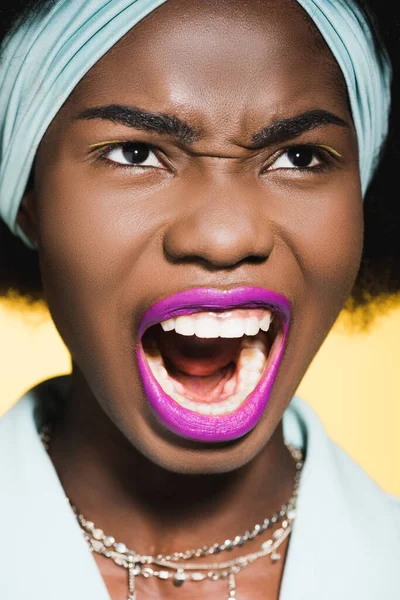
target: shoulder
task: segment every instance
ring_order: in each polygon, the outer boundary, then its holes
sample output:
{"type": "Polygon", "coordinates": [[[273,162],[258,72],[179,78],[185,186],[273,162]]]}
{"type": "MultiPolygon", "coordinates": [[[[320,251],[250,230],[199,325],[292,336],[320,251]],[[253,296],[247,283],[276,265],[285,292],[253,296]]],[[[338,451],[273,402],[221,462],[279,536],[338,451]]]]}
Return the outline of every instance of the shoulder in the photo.
{"type": "Polygon", "coordinates": [[[320,486],[323,482],[334,492],[333,486],[329,485],[329,481],[333,482],[336,490],[335,497],[341,507],[347,506],[348,510],[356,510],[355,514],[365,514],[368,519],[377,508],[387,507],[393,511],[393,518],[400,520],[400,499],[385,492],[364,470],[361,466],[328,435],[321,420],[312,407],[299,397],[294,397],[287,410],[284,417],[284,425],[285,437],[295,445],[305,450],[309,483],[320,486]]]}
{"type": "Polygon", "coordinates": [[[397,531],[397,538],[400,544],[400,498],[394,496],[386,492],[362,469],[358,463],[354,460],[340,447],[332,440],[330,440],[333,462],[333,466],[335,470],[335,478],[338,483],[341,494],[347,506],[347,509],[355,515],[359,515],[358,519],[364,521],[365,525],[371,525],[380,521],[382,524],[386,524],[397,531]],[[382,518],[382,515],[386,515],[389,519],[382,518]]]}
{"type": "Polygon", "coordinates": [[[38,474],[47,465],[48,459],[40,440],[38,433],[43,417],[43,407],[48,405],[51,399],[58,401],[60,393],[65,385],[65,378],[61,377],[43,382],[28,392],[0,418],[0,473],[0,489],[9,489],[9,494],[0,494],[0,520],[4,515],[4,507],[9,505],[10,510],[19,504],[19,498],[25,495],[24,491],[32,480],[32,473],[38,474]],[[18,497],[18,503],[11,497],[13,492],[18,497]]]}
{"type": "Polygon", "coordinates": [[[325,600],[362,598],[369,600],[380,598],[394,599],[400,592],[400,500],[388,494],[341,448],[328,435],[318,416],[309,405],[299,398],[294,398],[284,418],[284,438],[305,451],[305,462],[302,474],[291,546],[292,558],[286,583],[288,595],[282,597],[299,599],[321,597],[325,600]],[[328,591],[325,585],[330,582],[328,591]]]}
{"type": "Polygon", "coordinates": [[[66,499],[61,483],[51,461],[40,440],[38,433],[43,414],[38,408],[43,400],[47,404],[48,397],[53,396],[58,403],[61,398],[62,382],[57,380],[44,383],[29,392],[0,419],[0,529],[1,533],[0,556],[0,577],[0,600],[21,600],[27,598],[45,600],[53,600],[57,589],[57,600],[70,600],[74,598],[108,598],[107,590],[83,539],[80,529],[66,499]],[[21,557],[29,542],[34,551],[28,550],[29,559],[24,561],[21,557]],[[66,566],[74,576],[65,578],[66,566]],[[23,573],[21,578],[21,559],[23,573]]]}
{"type": "Polygon", "coordinates": [[[337,556],[348,557],[349,563],[344,567],[337,564],[348,583],[348,589],[361,594],[365,599],[385,598],[390,599],[400,597],[400,499],[385,492],[343,449],[330,439],[331,455],[331,474],[336,491],[330,511],[333,519],[326,529],[326,533],[336,551],[337,556]]]}

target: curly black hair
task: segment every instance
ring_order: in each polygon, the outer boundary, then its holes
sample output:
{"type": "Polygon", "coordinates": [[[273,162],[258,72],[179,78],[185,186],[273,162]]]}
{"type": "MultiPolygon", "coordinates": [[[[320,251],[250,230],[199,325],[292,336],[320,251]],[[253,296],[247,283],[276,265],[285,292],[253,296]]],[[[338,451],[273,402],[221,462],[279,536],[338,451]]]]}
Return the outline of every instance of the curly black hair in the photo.
{"type": "MultiPolygon", "coordinates": [[[[346,307],[347,311],[361,313],[366,322],[377,311],[377,307],[384,307],[388,305],[388,301],[400,299],[400,236],[398,230],[400,223],[400,201],[395,180],[400,159],[400,149],[396,134],[399,124],[398,111],[392,110],[389,135],[373,180],[368,189],[364,204],[365,235],[362,261],[352,293],[346,307]]],[[[0,296],[6,296],[10,291],[33,301],[42,299],[42,288],[37,253],[27,248],[17,237],[10,233],[6,225],[0,219],[0,296]]],[[[370,22],[377,54],[381,58],[387,50],[392,62],[394,77],[392,93],[392,107],[399,106],[399,91],[396,78],[400,49],[400,8],[393,4],[389,12],[380,0],[353,0],[358,4],[370,22]]],[[[0,40],[23,20],[28,19],[38,11],[48,11],[56,0],[13,0],[12,6],[3,5],[0,9],[0,40]]]]}

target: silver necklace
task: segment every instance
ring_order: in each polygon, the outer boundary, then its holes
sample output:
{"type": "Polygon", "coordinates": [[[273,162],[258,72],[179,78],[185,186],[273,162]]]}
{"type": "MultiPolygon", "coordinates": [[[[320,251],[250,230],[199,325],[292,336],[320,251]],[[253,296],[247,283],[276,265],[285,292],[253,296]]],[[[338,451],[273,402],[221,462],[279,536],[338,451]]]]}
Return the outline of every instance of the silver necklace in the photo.
{"type": "MultiPolygon", "coordinates": [[[[174,552],[167,555],[159,554],[155,556],[141,554],[127,547],[124,543],[116,541],[113,536],[107,535],[92,522],[87,520],[68,499],[88,546],[90,552],[94,552],[112,560],[115,564],[127,570],[128,578],[128,593],[127,600],[137,600],[136,587],[136,577],[141,576],[145,578],[156,577],[162,580],[172,580],[175,586],[180,586],[187,581],[198,582],[206,580],[217,581],[224,578],[228,584],[228,600],[236,600],[236,575],[247,566],[266,556],[275,564],[281,557],[277,549],[291,533],[296,513],[296,504],[301,473],[304,461],[302,452],[290,444],[286,444],[295,462],[296,471],[291,499],[270,518],[266,518],[261,524],[257,524],[250,530],[224,542],[182,552],[174,552]],[[269,539],[263,542],[258,550],[233,559],[212,563],[195,562],[185,563],[193,559],[217,555],[223,552],[229,552],[262,534],[277,524],[279,524],[269,539]]],[[[45,424],[40,431],[40,437],[45,449],[49,450],[51,427],[45,424]]]]}

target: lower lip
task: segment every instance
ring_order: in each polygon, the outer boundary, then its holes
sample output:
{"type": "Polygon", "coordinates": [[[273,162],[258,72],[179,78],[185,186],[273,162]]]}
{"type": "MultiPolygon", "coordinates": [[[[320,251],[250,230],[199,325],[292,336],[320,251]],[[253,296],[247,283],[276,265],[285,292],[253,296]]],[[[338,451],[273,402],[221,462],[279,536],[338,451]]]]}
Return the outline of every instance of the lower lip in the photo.
{"type": "Polygon", "coordinates": [[[279,312],[283,331],[277,335],[270,352],[266,369],[258,385],[235,412],[227,415],[219,416],[201,415],[182,407],[166,394],[152,374],[140,343],[137,348],[137,357],[138,367],[145,393],[150,405],[159,421],[169,430],[182,438],[205,443],[225,442],[243,437],[255,427],[261,418],[268,403],[283,355],[290,319],[290,304],[284,296],[261,288],[237,288],[226,292],[229,298],[224,298],[224,303],[221,307],[221,292],[217,290],[190,290],[162,300],[147,311],[142,320],[139,330],[140,339],[149,326],[171,317],[195,311],[195,303],[199,304],[198,295],[207,292],[207,302],[202,303],[202,308],[206,303],[209,310],[239,305],[271,307],[274,312],[279,312]],[[171,310],[171,305],[176,307],[179,301],[184,308],[171,310]],[[190,304],[194,304],[194,309],[190,310],[190,304]]]}

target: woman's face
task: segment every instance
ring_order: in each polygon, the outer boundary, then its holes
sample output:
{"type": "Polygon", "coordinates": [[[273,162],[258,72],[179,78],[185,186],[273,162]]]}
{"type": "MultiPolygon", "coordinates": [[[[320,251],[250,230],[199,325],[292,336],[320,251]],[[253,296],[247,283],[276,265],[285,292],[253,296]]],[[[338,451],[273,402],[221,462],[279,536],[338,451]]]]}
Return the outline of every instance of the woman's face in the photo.
{"type": "MultiPolygon", "coordinates": [[[[290,0],[270,1],[169,0],[125,36],[81,81],[51,125],[37,153],[34,192],[26,195],[25,204],[35,223],[45,294],[56,326],[69,349],[83,383],[82,398],[94,398],[121,433],[144,455],[167,469],[188,472],[223,472],[242,466],[259,453],[271,437],[299,383],[348,296],[358,270],[362,246],[363,223],[356,137],[339,68],[298,5],[290,0]],[[205,339],[206,321],[201,336],[187,336],[154,326],[141,341],[139,330],[143,314],[162,299],[187,290],[211,288],[220,292],[246,286],[249,299],[229,316],[226,306],[213,307],[218,326],[222,320],[267,317],[266,306],[258,314],[250,309],[252,287],[279,293],[291,303],[291,322],[277,376],[268,392],[268,404],[246,434],[210,445],[211,437],[174,431],[152,407],[144,390],[147,375],[139,374],[136,348],[144,348],[147,358],[156,362],[161,356],[175,388],[192,401],[214,406],[235,388],[238,357],[249,339],[251,373],[255,335],[229,339],[235,324],[228,325],[228,338],[205,339]]],[[[276,313],[269,334],[258,333],[261,351],[267,356],[283,325],[276,313]]],[[[186,319],[188,329],[205,315],[186,319]]],[[[208,416],[204,423],[222,423],[217,416],[208,416]]],[[[170,300],[178,311],[182,295],[170,300]]]]}

